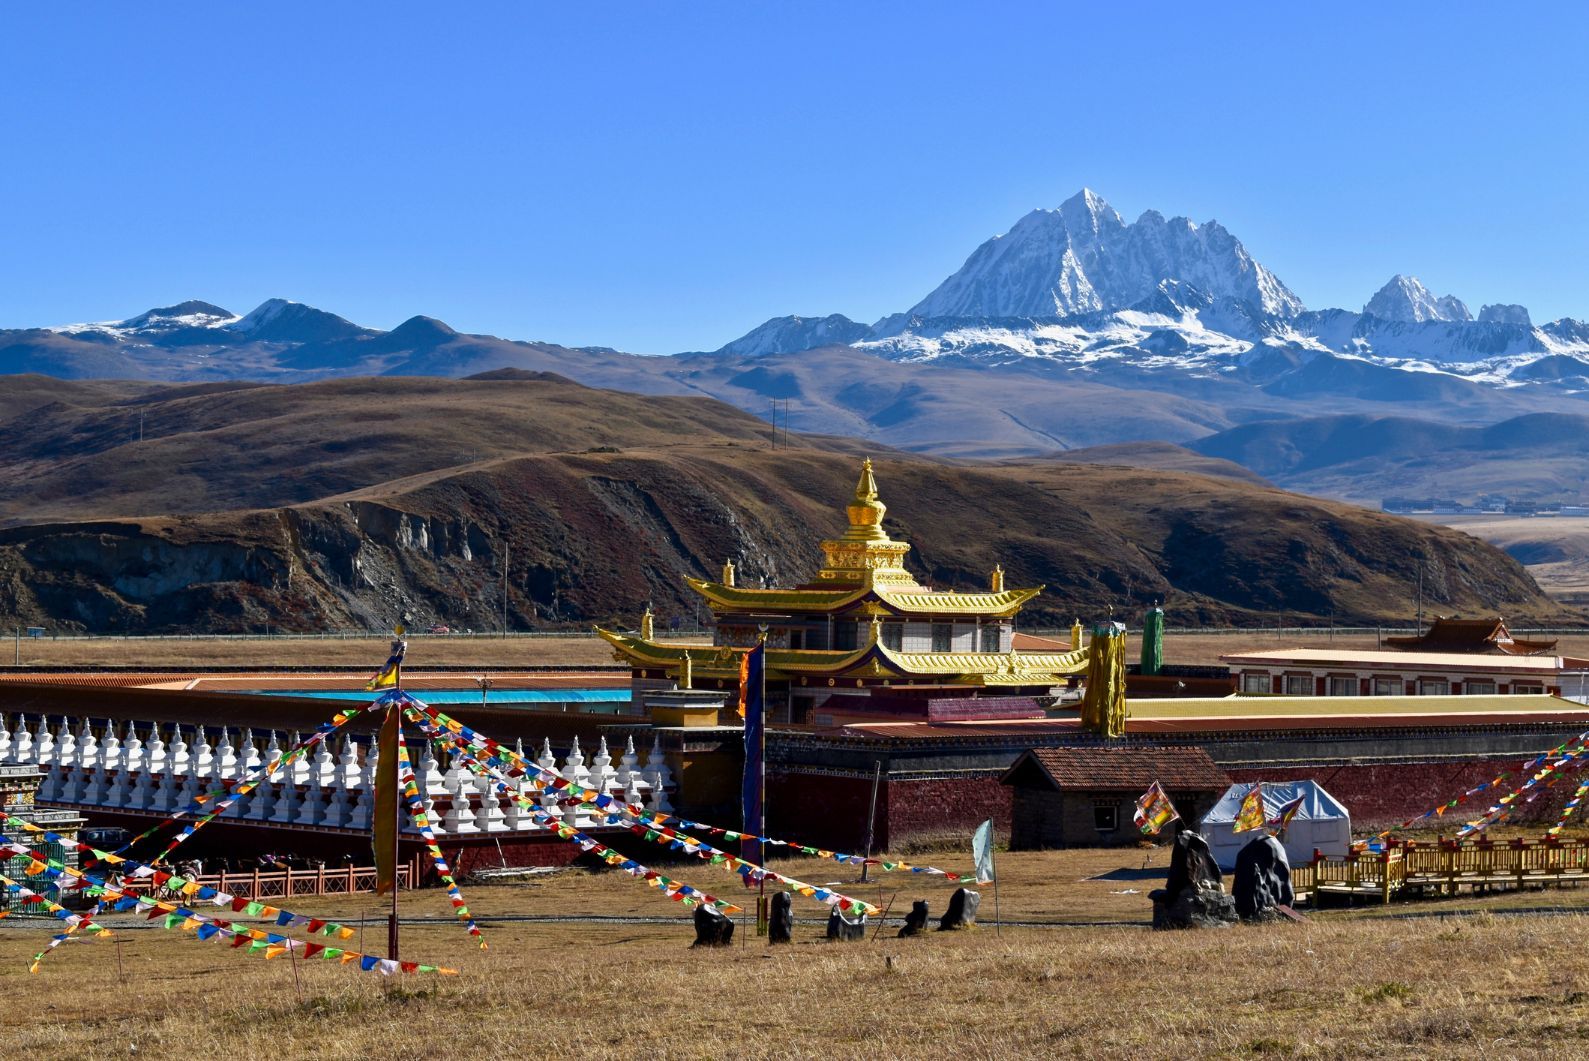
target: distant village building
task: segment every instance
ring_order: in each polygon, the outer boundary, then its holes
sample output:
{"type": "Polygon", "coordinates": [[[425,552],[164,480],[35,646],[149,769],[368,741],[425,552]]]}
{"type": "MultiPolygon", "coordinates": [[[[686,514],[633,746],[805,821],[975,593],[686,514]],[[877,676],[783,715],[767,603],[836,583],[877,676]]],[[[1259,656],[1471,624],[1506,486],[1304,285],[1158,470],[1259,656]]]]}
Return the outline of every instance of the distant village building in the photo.
{"type": "Polygon", "coordinates": [[[1119,747],[1084,746],[1035,748],[1024,752],[1000,779],[1012,791],[1010,849],[1032,849],[1133,843],[1143,837],[1132,821],[1136,800],[1157,780],[1176,807],[1185,825],[1195,828],[1202,815],[1211,809],[1232,781],[1201,747],[1119,747]]]}
{"type": "Polygon", "coordinates": [[[1555,648],[1558,640],[1534,640],[1514,638],[1502,618],[1465,619],[1437,617],[1427,630],[1418,635],[1390,636],[1384,638],[1384,645],[1411,651],[1461,653],[1500,653],[1510,655],[1540,655],[1555,648]]]}
{"type": "Polygon", "coordinates": [[[1087,654],[1077,646],[1025,652],[1014,644],[1015,616],[1043,587],[1005,588],[1003,568],[995,567],[985,590],[952,591],[922,585],[903,567],[910,545],[890,538],[882,526],[886,507],[879,498],[871,462],[866,460],[847,511],[849,526],[842,536],[819,543],[826,562],[811,581],[788,589],[738,586],[733,563],[725,564],[720,580],[686,579],[710,606],[716,623],[712,646],[656,641],[648,617],[638,634],[599,630],[632,669],[635,702],[643,704],[650,693],[680,686],[737,690],[741,657],[765,630],[768,701],[777,722],[805,723],[874,715],[911,718],[1042,715],[1041,703],[1086,669],[1087,654]],[[998,705],[971,702],[996,697],[998,705]]]}

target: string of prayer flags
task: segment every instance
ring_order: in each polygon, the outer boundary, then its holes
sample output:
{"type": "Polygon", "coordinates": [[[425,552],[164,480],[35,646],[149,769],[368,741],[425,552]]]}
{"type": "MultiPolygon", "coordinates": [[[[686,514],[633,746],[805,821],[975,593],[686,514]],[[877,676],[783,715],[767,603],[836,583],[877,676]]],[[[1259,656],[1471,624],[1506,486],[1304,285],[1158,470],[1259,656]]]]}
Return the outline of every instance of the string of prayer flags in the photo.
{"type": "MultiPolygon", "coordinates": [[[[51,880],[66,875],[86,884],[91,892],[113,901],[113,908],[122,912],[147,912],[147,918],[165,928],[193,932],[201,939],[225,938],[241,949],[246,943],[249,953],[260,953],[268,959],[290,951],[318,947],[322,957],[337,957],[345,962],[358,961],[362,969],[379,971],[385,974],[400,972],[429,972],[455,975],[456,969],[381,959],[342,948],[325,947],[206,915],[171,902],[119,889],[92,875],[60,863],[39,858],[37,853],[0,836],[0,851],[16,855],[26,854],[45,865],[39,872],[51,880]]],[[[23,901],[44,903],[51,912],[72,926],[82,920],[82,915],[74,915],[34,892],[28,892],[23,901]]],[[[334,928],[343,939],[351,936],[353,930],[321,921],[327,935],[334,928]]],[[[256,916],[250,908],[271,911],[278,917],[281,912],[261,904],[243,901],[249,916],[256,916]]],[[[308,925],[317,920],[293,914],[293,925],[308,925]]],[[[93,922],[96,934],[107,935],[110,931],[93,922]]]]}
{"type": "Polygon", "coordinates": [[[465,926],[469,934],[479,940],[481,949],[486,949],[487,945],[463,898],[461,891],[441,850],[427,813],[405,742],[396,741],[399,778],[408,807],[410,818],[421,835],[439,877],[444,885],[457,917],[465,926]]]}
{"type": "Polygon", "coordinates": [[[900,871],[921,875],[940,876],[951,882],[969,882],[975,880],[975,873],[961,874],[931,866],[919,866],[903,860],[891,860],[837,852],[782,839],[719,827],[677,816],[652,811],[640,805],[576,784],[522,756],[512,749],[478,733],[430,705],[405,694],[406,701],[484,758],[495,758],[505,764],[509,777],[524,777],[586,806],[640,820],[660,829],[664,823],[671,823],[674,828],[700,831],[728,842],[751,840],[766,846],[780,847],[850,865],[877,866],[888,872],[900,871]]]}
{"type": "MultiPolygon", "coordinates": [[[[655,843],[665,844],[674,850],[683,850],[717,864],[724,864],[749,882],[773,881],[792,891],[848,912],[857,911],[874,915],[881,912],[875,905],[828,889],[816,887],[729,853],[671,828],[653,822],[649,829],[641,821],[628,822],[629,830],[655,843]]],[[[409,717],[428,732],[456,749],[458,761],[480,776],[491,777],[499,790],[507,793],[533,814],[547,817],[537,804],[506,783],[511,775],[494,764],[508,765],[500,755],[490,754],[484,763],[475,756],[468,743],[460,736],[446,737],[434,720],[416,706],[408,708],[409,717]]],[[[533,775],[523,775],[542,792],[552,786],[533,775]]],[[[621,819],[614,816],[609,818],[609,823],[618,824],[621,819]]],[[[586,836],[591,845],[597,843],[586,836]]]]}
{"type": "MultiPolygon", "coordinates": [[[[1511,792],[1502,797],[1477,819],[1468,822],[1457,832],[1456,837],[1460,839],[1487,828],[1506,817],[1515,807],[1521,797],[1547,779],[1553,784],[1565,775],[1560,771],[1569,766],[1582,766],[1589,747],[1581,746],[1549,762],[1511,792]]],[[[1535,792],[1522,802],[1531,802],[1539,793],[1535,792]]],[[[1534,765],[1541,761],[1541,757],[1534,760],[1534,765]]]]}
{"type": "Polygon", "coordinates": [[[152,862],[166,857],[200,828],[222,814],[240,799],[247,796],[262,783],[272,780],[280,770],[312,751],[338,729],[360,715],[384,705],[393,694],[386,694],[367,705],[356,705],[344,709],[322,724],[307,738],[294,745],[278,757],[253,769],[243,777],[196,796],[186,807],[134,837],[119,848],[116,854],[130,850],[141,841],[190,815],[201,813],[211,800],[220,799],[209,812],[196,821],[187,823],[152,862]]]}
{"type": "MultiPolygon", "coordinates": [[[[129,859],[121,859],[120,864],[126,866],[129,876],[177,891],[186,897],[209,902],[218,907],[227,906],[235,913],[245,916],[276,920],[279,925],[306,926],[322,934],[350,938],[355,931],[345,926],[285,910],[214,889],[129,859]]],[[[46,852],[27,847],[0,832],[0,853],[30,858],[25,871],[29,875],[42,875],[51,881],[65,876],[81,885],[86,883],[90,895],[113,891],[100,879],[49,857],[46,852]]],[[[48,841],[61,842],[66,838],[31,826],[48,841]]],[[[9,815],[7,821],[21,821],[9,815]]],[[[117,906],[123,911],[132,907],[117,906]]]]}
{"type": "Polygon", "coordinates": [[[1589,780],[1585,780],[1578,786],[1573,795],[1566,803],[1559,819],[1551,828],[1547,830],[1547,835],[1554,836],[1558,835],[1564,827],[1569,819],[1578,809],[1584,797],[1589,791],[1589,780]]]}
{"type": "MultiPolygon", "coordinates": [[[[457,761],[478,776],[488,778],[497,791],[518,803],[539,824],[608,864],[630,875],[644,880],[648,886],[661,889],[667,897],[690,907],[700,904],[708,905],[727,915],[743,912],[741,908],[706,892],[670,878],[614,850],[592,837],[544,811],[538,803],[507,783],[500,773],[476,759],[467,749],[458,749],[457,761]]],[[[444,757],[452,753],[456,743],[421,712],[409,716],[423,729],[438,751],[444,757]]]]}
{"type": "MultiPolygon", "coordinates": [[[[1412,817],[1367,839],[1353,841],[1352,850],[1364,849],[1379,850],[1384,840],[1395,832],[1407,829],[1422,821],[1432,818],[1442,818],[1447,812],[1456,808],[1472,797],[1503,785],[1512,774],[1503,772],[1491,780],[1469,789],[1453,799],[1412,817]]],[[[1589,730],[1570,739],[1522,764],[1518,772],[1526,774],[1537,766],[1564,754],[1577,754],[1583,751],[1589,740],[1589,730]],[[1567,751],[1576,745],[1574,752],[1567,751]]]]}

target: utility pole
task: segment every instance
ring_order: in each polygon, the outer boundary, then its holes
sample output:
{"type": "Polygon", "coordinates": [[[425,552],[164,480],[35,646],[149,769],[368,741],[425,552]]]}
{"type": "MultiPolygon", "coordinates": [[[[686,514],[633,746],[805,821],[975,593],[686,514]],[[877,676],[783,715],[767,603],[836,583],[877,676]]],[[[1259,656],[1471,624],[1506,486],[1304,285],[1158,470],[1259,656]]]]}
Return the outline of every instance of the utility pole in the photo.
{"type": "Polygon", "coordinates": [[[501,581],[501,605],[502,611],[501,634],[504,640],[506,636],[508,609],[507,582],[509,556],[509,543],[504,539],[503,563],[501,581]]]}
{"type": "Polygon", "coordinates": [[[1423,633],[1423,595],[1424,565],[1421,557],[1418,574],[1417,609],[1417,633],[1420,637],[1423,633]]]}

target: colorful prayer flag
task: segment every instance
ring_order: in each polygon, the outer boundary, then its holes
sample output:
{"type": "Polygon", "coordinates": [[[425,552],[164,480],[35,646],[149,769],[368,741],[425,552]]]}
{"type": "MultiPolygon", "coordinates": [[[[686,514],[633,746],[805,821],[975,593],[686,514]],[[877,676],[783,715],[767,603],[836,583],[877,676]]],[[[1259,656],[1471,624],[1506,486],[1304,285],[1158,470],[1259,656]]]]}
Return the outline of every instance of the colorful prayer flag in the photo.
{"type": "Polygon", "coordinates": [[[1265,823],[1265,815],[1260,781],[1255,783],[1244,797],[1233,827],[1233,832],[1243,832],[1263,827],[1265,823]]]}
{"type": "Polygon", "coordinates": [[[392,652],[388,659],[382,667],[367,683],[365,687],[367,692],[396,686],[399,682],[401,665],[406,651],[406,640],[394,639],[391,644],[392,652]]]}
{"type": "Polygon", "coordinates": [[[1276,828],[1279,832],[1284,833],[1290,822],[1297,814],[1305,801],[1305,792],[1285,804],[1279,811],[1276,817],[1269,822],[1270,827],[1276,828]]]}
{"type": "Polygon", "coordinates": [[[1145,793],[1138,799],[1133,819],[1140,831],[1145,835],[1156,836],[1170,823],[1179,819],[1180,815],[1158,781],[1154,781],[1145,793]]]}

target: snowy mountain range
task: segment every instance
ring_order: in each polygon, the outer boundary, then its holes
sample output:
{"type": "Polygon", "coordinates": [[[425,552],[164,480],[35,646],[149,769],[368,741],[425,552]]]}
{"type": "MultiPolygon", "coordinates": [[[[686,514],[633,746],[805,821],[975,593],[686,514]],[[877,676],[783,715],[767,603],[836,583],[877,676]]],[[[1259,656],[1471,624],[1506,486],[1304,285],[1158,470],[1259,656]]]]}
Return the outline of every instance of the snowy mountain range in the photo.
{"type": "Polygon", "coordinates": [[[954,456],[1010,456],[1152,440],[1182,444],[1255,421],[1314,416],[1415,416],[1446,423],[1489,423],[1527,414],[1580,414],[1589,398],[1589,323],[1566,319],[1535,325],[1522,305],[1483,305],[1476,319],[1460,298],[1432,293],[1412,275],[1395,276],[1359,309],[1310,309],[1221,225],[1148,212],[1128,224],[1098,195],[1084,190],[1055,209],[1034,211],[976,249],[961,267],[907,311],[867,324],[840,315],[775,317],[718,350],[658,357],[462,333],[431,317],[415,316],[386,332],[301,303],[273,297],[243,315],[201,300],[182,302],[113,321],[0,330],[0,374],[36,373],[60,378],[141,380],[161,383],[298,382],[353,376],[467,376],[512,371],[560,374],[589,385],[644,393],[711,396],[763,416],[775,400],[794,430],[867,437],[894,446],[954,456]]]}
{"type": "Polygon", "coordinates": [[[1256,363],[1304,365],[1323,355],[1403,372],[1441,375],[1508,387],[1548,385],[1552,390],[1589,394],[1589,324],[1568,318],[1535,327],[1522,305],[1485,305],[1476,320],[1461,298],[1434,295],[1416,277],[1396,275],[1357,312],[1337,309],[1310,310],[1216,220],[1202,224],[1149,211],[1129,225],[1095,193],[1085,189],[1054,210],[1035,210],[975,250],[965,264],[907,312],[887,316],[868,327],[841,316],[775,318],[721,349],[736,354],[773,354],[843,342],[893,360],[974,362],[990,366],[1036,360],[1084,374],[1187,373],[1200,376],[1239,373],[1256,363]]]}

